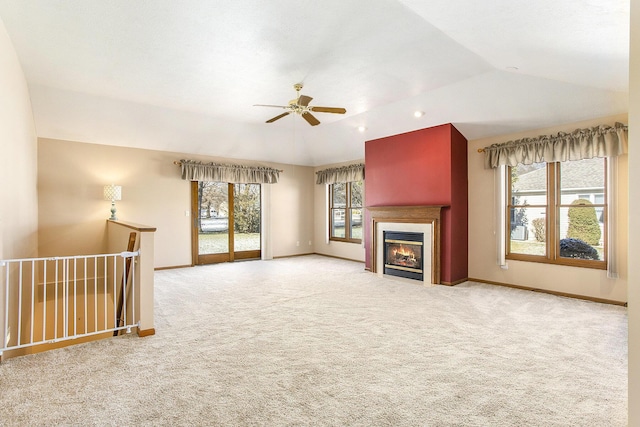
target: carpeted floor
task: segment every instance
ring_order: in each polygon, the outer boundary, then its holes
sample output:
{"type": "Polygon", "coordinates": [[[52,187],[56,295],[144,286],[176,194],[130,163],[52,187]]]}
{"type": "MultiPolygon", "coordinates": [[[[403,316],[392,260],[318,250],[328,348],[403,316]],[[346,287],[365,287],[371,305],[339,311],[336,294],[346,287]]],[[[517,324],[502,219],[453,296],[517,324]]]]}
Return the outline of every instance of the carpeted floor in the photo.
{"type": "Polygon", "coordinates": [[[250,261],[156,272],[156,335],[150,337],[124,336],[9,360],[0,364],[0,426],[90,425],[343,426],[626,426],[627,400],[627,317],[625,308],[476,283],[465,283],[454,287],[423,286],[415,282],[382,278],[363,270],[363,264],[317,256],[310,256],[266,261],[250,261]]]}

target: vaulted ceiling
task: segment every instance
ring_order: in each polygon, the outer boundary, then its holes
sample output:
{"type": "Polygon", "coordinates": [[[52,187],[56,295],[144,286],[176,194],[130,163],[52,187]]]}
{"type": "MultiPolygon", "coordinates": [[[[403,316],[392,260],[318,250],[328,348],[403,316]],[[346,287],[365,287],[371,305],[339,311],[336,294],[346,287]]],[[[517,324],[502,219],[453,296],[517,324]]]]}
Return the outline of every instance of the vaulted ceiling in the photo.
{"type": "Polygon", "coordinates": [[[470,140],[628,112],[629,0],[493,0],[485,3],[474,0],[269,0],[0,0],[0,16],[17,52],[29,85],[37,132],[40,137],[235,158],[315,166],[364,158],[364,141],[450,122],[470,140]],[[313,97],[311,105],[347,108],[347,114],[313,113],[322,123],[313,127],[294,113],[270,124],[264,122],[283,110],[253,104],[285,105],[295,96],[294,83],[304,83],[303,94],[313,97]],[[416,110],[425,114],[414,118],[416,110]]]}

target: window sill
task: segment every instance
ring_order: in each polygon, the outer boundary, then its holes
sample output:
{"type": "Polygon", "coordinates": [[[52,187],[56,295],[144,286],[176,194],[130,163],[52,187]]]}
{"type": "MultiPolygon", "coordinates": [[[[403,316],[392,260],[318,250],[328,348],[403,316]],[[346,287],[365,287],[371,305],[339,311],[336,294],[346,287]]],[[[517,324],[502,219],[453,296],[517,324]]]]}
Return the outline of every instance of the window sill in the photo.
{"type": "Polygon", "coordinates": [[[329,239],[331,241],[347,243],[361,244],[363,240],[359,239],[351,239],[333,238],[333,237],[329,239]]]}
{"type": "Polygon", "coordinates": [[[511,254],[506,256],[507,261],[508,260],[539,263],[573,267],[588,268],[592,269],[605,270],[607,269],[607,261],[600,261],[576,259],[567,258],[557,259],[556,260],[543,257],[522,255],[517,255],[511,254]]]}

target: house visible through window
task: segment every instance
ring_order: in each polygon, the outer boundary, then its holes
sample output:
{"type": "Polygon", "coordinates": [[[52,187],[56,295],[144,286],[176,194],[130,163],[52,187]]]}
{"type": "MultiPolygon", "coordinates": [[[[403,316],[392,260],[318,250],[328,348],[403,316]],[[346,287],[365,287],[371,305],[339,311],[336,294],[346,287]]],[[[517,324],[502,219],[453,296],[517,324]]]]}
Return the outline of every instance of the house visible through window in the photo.
{"type": "Polygon", "coordinates": [[[511,259],[572,265],[606,269],[607,230],[606,161],[602,157],[584,160],[523,165],[508,168],[507,239],[507,258],[511,259]]]}
{"type": "Polygon", "coordinates": [[[354,181],[356,182],[336,183],[330,185],[330,210],[329,214],[330,228],[330,240],[344,241],[358,243],[362,242],[363,224],[363,212],[362,208],[363,200],[363,181],[354,181]]]}

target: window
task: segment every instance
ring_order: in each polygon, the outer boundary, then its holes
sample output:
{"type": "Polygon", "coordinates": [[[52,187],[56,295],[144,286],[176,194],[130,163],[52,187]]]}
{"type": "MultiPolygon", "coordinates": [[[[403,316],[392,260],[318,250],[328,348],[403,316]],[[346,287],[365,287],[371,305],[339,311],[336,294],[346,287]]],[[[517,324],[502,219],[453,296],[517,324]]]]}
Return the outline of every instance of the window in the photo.
{"type": "Polygon", "coordinates": [[[355,182],[337,183],[329,185],[330,196],[329,211],[330,231],[330,240],[361,243],[363,230],[363,212],[362,208],[363,200],[363,181],[353,181],[355,182]]]}
{"type": "Polygon", "coordinates": [[[507,212],[507,258],[510,259],[606,269],[607,226],[606,183],[606,161],[602,157],[584,160],[523,165],[507,168],[508,195],[507,212]]]}

